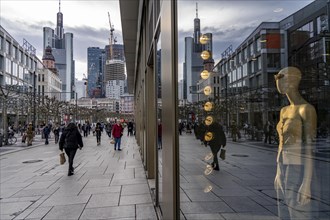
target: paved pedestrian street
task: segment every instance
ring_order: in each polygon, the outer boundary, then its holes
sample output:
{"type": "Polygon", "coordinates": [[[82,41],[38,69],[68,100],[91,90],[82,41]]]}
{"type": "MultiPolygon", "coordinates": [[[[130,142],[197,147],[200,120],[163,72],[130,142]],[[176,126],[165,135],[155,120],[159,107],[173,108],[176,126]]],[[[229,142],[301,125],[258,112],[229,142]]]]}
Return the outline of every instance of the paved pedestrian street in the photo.
{"type": "Polygon", "coordinates": [[[38,135],[32,147],[28,147],[18,141],[16,145],[2,147],[0,153],[0,214],[0,220],[13,219],[94,219],[158,219],[153,205],[148,184],[141,160],[139,150],[134,137],[122,136],[122,151],[115,151],[113,147],[109,142],[109,138],[103,132],[101,146],[96,146],[96,137],[91,135],[87,138],[83,138],[84,146],[83,150],[78,150],[74,161],[75,175],[67,177],[68,169],[68,161],[63,165],[59,165],[59,146],[54,144],[54,139],[50,139],[50,145],[45,145],[38,135]]]}
{"type": "MultiPolygon", "coordinates": [[[[5,146],[0,148],[0,219],[27,219],[31,220],[44,219],[59,219],[63,220],[72,219],[149,219],[158,220],[152,199],[150,188],[155,186],[149,186],[142,163],[139,150],[134,137],[122,136],[122,151],[114,151],[113,146],[109,144],[109,139],[103,132],[101,146],[96,146],[96,137],[91,135],[84,139],[84,149],[77,152],[74,163],[75,175],[67,177],[68,163],[59,166],[59,153],[58,146],[54,144],[54,139],[50,139],[50,145],[45,145],[42,139],[38,135],[32,147],[27,147],[19,141],[14,146],[5,146]]],[[[277,166],[276,162],[277,146],[244,140],[233,142],[228,137],[226,159],[219,161],[220,171],[207,170],[207,167],[212,161],[210,148],[203,145],[191,134],[184,134],[179,138],[180,148],[180,208],[182,220],[202,219],[209,220],[213,219],[226,220],[273,220],[278,219],[278,206],[276,192],[274,188],[274,180],[277,166]]],[[[328,152],[330,143],[325,140],[317,143],[318,148],[323,150],[313,155],[314,165],[314,176],[313,182],[318,184],[312,188],[317,191],[311,202],[318,204],[318,209],[313,220],[330,220],[330,156],[321,152],[328,152]]],[[[308,219],[303,212],[295,219],[308,219]]],[[[162,150],[158,150],[160,159],[160,167],[162,163],[161,156],[162,150]]],[[[160,205],[162,198],[160,194],[160,205]]]]}

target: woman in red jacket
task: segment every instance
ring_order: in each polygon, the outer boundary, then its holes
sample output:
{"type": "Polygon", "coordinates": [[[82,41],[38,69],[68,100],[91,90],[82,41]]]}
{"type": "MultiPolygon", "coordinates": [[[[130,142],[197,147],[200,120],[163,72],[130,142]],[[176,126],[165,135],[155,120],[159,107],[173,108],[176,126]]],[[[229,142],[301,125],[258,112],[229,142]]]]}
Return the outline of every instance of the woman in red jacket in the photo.
{"type": "Polygon", "coordinates": [[[118,145],[117,149],[119,150],[117,151],[121,151],[120,147],[121,143],[121,138],[123,134],[123,127],[121,125],[119,120],[118,119],[116,123],[113,127],[112,130],[112,134],[115,141],[114,146],[114,150],[116,150],[116,146],[118,145]]]}

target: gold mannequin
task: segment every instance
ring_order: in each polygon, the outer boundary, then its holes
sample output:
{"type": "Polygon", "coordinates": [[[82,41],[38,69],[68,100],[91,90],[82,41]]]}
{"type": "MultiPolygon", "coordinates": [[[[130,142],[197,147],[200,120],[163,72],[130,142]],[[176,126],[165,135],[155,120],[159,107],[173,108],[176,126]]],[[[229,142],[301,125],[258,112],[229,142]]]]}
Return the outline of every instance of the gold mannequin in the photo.
{"type": "Polygon", "coordinates": [[[283,200],[289,206],[288,211],[291,217],[296,218],[298,213],[297,210],[308,207],[311,199],[311,187],[313,168],[313,162],[310,158],[312,151],[312,142],[316,134],[317,119],[316,112],[313,106],[306,101],[300,94],[298,89],[301,78],[301,73],[299,69],[294,67],[287,67],[283,69],[275,76],[276,84],[279,93],[286,95],[290,104],[290,105],[283,107],[280,112],[280,118],[276,128],[279,135],[279,146],[277,160],[277,173],[275,179],[275,187],[279,195],[284,197],[283,200]],[[302,178],[298,178],[297,172],[302,171],[302,178]],[[294,189],[294,184],[300,188],[294,189]]]}

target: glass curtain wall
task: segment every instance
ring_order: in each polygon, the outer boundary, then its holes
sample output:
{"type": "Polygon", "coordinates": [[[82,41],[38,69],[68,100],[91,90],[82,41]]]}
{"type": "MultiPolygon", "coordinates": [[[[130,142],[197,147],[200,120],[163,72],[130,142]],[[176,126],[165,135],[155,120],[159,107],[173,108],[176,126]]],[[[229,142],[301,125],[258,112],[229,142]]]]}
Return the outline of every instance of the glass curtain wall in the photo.
{"type": "Polygon", "coordinates": [[[191,1],[183,0],[178,2],[178,117],[180,180],[180,211],[181,219],[330,219],[330,150],[329,146],[330,138],[330,77],[330,46],[330,1],[324,1],[266,1],[191,1]]]}

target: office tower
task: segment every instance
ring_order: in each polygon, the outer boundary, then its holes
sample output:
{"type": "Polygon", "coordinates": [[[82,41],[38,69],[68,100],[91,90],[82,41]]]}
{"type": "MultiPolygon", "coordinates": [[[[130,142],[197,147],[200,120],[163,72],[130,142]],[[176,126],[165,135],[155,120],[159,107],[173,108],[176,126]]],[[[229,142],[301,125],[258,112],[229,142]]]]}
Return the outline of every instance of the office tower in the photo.
{"type": "Polygon", "coordinates": [[[192,103],[200,101],[199,98],[197,84],[200,78],[200,73],[206,68],[211,70],[213,68],[214,62],[212,58],[212,33],[207,33],[205,34],[209,39],[208,43],[202,45],[199,41],[201,36],[200,25],[200,20],[198,17],[198,10],[196,7],[196,17],[194,20],[194,32],[193,37],[185,37],[185,59],[183,65],[183,99],[187,102],[192,103]],[[204,61],[200,56],[202,51],[207,50],[210,52],[211,56],[209,59],[204,61]]]}
{"type": "Polygon", "coordinates": [[[75,62],[73,58],[73,33],[64,33],[63,22],[63,15],[61,11],[60,2],[59,5],[59,11],[57,14],[57,19],[55,31],[49,27],[43,27],[43,47],[44,51],[48,45],[53,49],[53,55],[55,59],[55,67],[57,68],[60,78],[62,82],[62,91],[64,94],[62,95],[63,99],[67,101],[74,98],[75,86],[75,62]]]}
{"type": "Polygon", "coordinates": [[[88,96],[92,98],[99,98],[104,97],[105,91],[104,92],[103,79],[104,75],[105,55],[105,50],[98,47],[89,47],[87,50],[87,63],[88,79],[87,83],[88,89],[88,96]]]}

